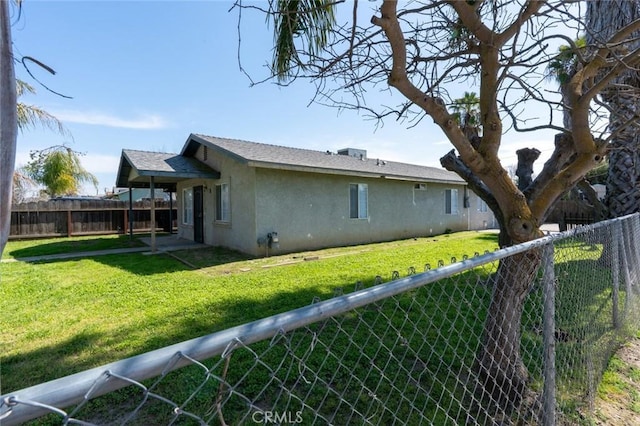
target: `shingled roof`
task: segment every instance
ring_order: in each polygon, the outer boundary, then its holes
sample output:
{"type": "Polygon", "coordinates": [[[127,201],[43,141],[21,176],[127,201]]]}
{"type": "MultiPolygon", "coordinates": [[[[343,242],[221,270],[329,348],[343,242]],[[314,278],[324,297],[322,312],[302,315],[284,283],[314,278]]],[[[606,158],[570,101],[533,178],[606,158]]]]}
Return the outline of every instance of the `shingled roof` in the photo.
{"type": "Polygon", "coordinates": [[[164,153],[133,150],[122,150],[119,168],[116,180],[116,187],[150,188],[150,178],[154,176],[154,183],[156,187],[175,190],[176,182],[181,180],[199,178],[216,179],[220,178],[220,173],[212,169],[205,164],[193,158],[171,153],[164,153]]]}
{"type": "Polygon", "coordinates": [[[270,168],[332,174],[348,175],[406,180],[424,182],[456,183],[465,184],[464,180],[454,173],[437,168],[376,159],[357,158],[345,155],[338,155],[334,153],[264,144],[232,139],[221,138],[197,134],[191,134],[181,151],[181,156],[190,157],[194,155],[200,144],[232,157],[241,162],[253,167],[270,168]]]}

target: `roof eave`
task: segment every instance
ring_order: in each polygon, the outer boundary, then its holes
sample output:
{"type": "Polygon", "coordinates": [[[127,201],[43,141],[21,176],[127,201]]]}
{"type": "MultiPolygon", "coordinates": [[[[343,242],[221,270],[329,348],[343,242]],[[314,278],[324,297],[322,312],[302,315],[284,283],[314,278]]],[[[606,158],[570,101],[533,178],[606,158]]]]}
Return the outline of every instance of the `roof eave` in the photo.
{"type": "Polygon", "coordinates": [[[467,183],[462,180],[451,180],[414,176],[398,175],[383,173],[371,172],[318,167],[294,165],[283,163],[278,163],[255,161],[248,161],[247,165],[251,167],[293,171],[337,175],[351,176],[397,180],[417,182],[432,183],[455,184],[466,185],[467,183]]]}

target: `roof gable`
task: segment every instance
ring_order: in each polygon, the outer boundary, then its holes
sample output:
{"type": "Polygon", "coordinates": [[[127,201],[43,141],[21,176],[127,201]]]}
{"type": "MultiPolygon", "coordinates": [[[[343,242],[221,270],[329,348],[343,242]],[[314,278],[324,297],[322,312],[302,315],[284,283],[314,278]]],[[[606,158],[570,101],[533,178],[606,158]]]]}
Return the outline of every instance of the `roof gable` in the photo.
{"type": "Polygon", "coordinates": [[[176,182],[186,179],[201,178],[211,178],[216,179],[220,177],[220,173],[193,158],[177,154],[130,150],[122,150],[116,182],[116,187],[137,187],[148,188],[150,184],[150,178],[154,177],[154,186],[165,188],[175,188],[176,182]]]}

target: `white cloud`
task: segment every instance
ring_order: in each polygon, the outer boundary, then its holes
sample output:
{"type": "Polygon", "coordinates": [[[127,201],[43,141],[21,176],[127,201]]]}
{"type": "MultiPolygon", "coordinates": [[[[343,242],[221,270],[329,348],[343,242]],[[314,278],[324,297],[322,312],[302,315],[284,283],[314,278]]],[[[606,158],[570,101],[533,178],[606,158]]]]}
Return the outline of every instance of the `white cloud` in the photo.
{"type": "Polygon", "coordinates": [[[119,128],[138,129],[146,130],[151,129],[159,129],[167,127],[168,123],[165,119],[158,115],[152,114],[145,114],[134,117],[123,118],[108,114],[97,112],[91,112],[67,110],[65,111],[55,111],[52,114],[62,121],[67,122],[119,128]]]}
{"type": "Polygon", "coordinates": [[[100,173],[110,173],[115,175],[118,169],[120,158],[119,156],[94,154],[89,153],[80,157],[80,160],[83,167],[90,172],[95,174],[100,173]]]}

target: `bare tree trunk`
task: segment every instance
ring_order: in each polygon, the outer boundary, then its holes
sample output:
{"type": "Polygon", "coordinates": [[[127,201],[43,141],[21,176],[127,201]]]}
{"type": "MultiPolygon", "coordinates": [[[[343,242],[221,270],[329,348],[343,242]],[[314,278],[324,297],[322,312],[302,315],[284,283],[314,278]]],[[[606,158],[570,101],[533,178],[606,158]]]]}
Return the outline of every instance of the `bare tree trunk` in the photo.
{"type": "Polygon", "coordinates": [[[525,300],[533,284],[541,259],[538,249],[530,252],[514,255],[501,261],[494,284],[493,294],[484,327],[482,342],[477,355],[475,369],[476,379],[474,385],[475,407],[471,410],[482,416],[488,416],[495,419],[506,416],[519,407],[527,390],[529,378],[528,372],[522,361],[520,349],[521,333],[521,320],[525,300]]]}
{"type": "MultiPolygon", "coordinates": [[[[494,287],[492,297],[484,327],[482,342],[477,354],[474,370],[476,377],[471,383],[474,400],[471,404],[471,411],[475,416],[492,418],[507,417],[513,410],[519,407],[527,390],[528,372],[522,361],[520,349],[521,333],[520,327],[522,314],[526,297],[534,282],[536,272],[542,261],[537,251],[512,256],[501,261],[498,270],[491,280],[494,287]]],[[[494,212],[500,226],[499,243],[501,247],[513,245],[513,241],[509,235],[508,226],[498,204],[482,182],[475,179],[461,159],[452,151],[440,159],[441,163],[446,169],[456,172],[468,182],[471,189],[483,198],[494,212]]],[[[518,166],[520,182],[523,189],[531,185],[531,176],[533,172],[533,164],[540,154],[538,149],[523,149],[518,152],[518,166]]]]}
{"type": "Polygon", "coordinates": [[[0,0],[0,256],[7,242],[10,229],[13,175],[15,164],[17,137],[17,102],[15,76],[13,63],[12,46],[9,13],[9,0],[0,0]]]}
{"type": "Polygon", "coordinates": [[[518,178],[518,188],[523,192],[533,181],[533,167],[534,163],[539,157],[541,153],[538,149],[532,148],[523,148],[516,151],[518,159],[516,174],[518,178]]]}

